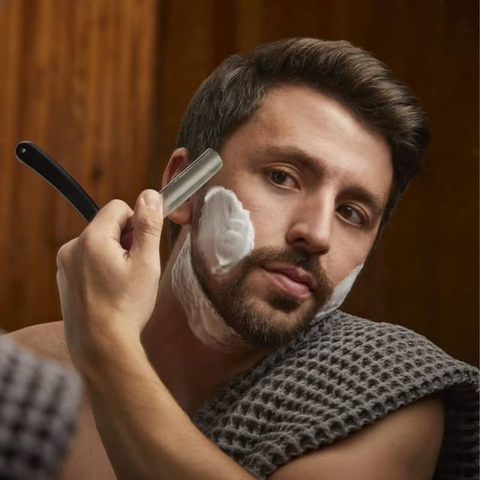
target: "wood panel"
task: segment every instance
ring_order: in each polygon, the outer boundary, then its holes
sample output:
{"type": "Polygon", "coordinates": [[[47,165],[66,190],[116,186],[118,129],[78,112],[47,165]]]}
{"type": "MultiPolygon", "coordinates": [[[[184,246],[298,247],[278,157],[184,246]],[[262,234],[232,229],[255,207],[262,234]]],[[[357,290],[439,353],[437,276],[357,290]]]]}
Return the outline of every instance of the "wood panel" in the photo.
{"type": "Polygon", "coordinates": [[[384,238],[347,303],[348,311],[370,318],[403,324],[424,334],[455,356],[478,365],[478,3],[474,0],[241,0],[138,1],[130,0],[6,0],[0,7],[0,246],[3,257],[0,279],[0,326],[10,329],[59,317],[54,278],[56,249],[85,226],[76,213],[43,182],[14,162],[12,152],[17,140],[29,138],[37,141],[74,174],[100,205],[117,196],[131,203],[142,188],[159,185],[163,168],[173,148],[182,113],[201,82],[225,56],[266,41],[292,36],[312,36],[331,39],[344,38],[375,53],[414,89],[430,116],[434,139],[422,173],[405,196],[384,233],[384,238]]]}
{"type": "Polygon", "coordinates": [[[55,256],[59,247],[84,229],[85,223],[68,203],[41,179],[14,160],[13,151],[17,141],[28,139],[36,142],[62,164],[86,189],[100,206],[116,196],[131,202],[147,183],[147,173],[151,150],[152,85],[157,3],[153,1],[118,2],[114,0],[85,0],[81,2],[58,0],[12,0],[1,3],[0,24],[0,133],[0,190],[1,194],[0,247],[3,259],[0,280],[0,320],[2,328],[11,329],[61,318],[55,284],[55,256]]]}

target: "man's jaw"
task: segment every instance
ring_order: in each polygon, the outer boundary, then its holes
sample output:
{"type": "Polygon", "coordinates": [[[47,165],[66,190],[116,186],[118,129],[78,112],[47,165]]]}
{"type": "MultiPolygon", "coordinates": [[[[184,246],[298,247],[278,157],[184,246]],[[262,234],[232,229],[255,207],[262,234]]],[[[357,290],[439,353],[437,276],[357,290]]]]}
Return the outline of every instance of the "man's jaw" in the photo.
{"type": "Polygon", "coordinates": [[[271,258],[267,260],[259,255],[241,262],[234,267],[225,275],[217,275],[210,273],[200,252],[195,252],[192,259],[190,252],[184,258],[190,260],[191,275],[198,281],[192,307],[187,315],[192,330],[203,343],[213,345],[234,346],[242,339],[253,347],[262,344],[257,342],[260,337],[255,340],[252,332],[259,331],[266,332],[270,329],[272,336],[277,329],[276,337],[288,340],[289,332],[301,331],[315,318],[316,310],[325,305],[321,298],[324,285],[318,276],[294,264],[295,258],[290,262],[284,260],[271,258]],[[211,308],[199,308],[198,301],[202,297],[207,298],[211,308]],[[245,320],[246,316],[251,327],[246,328],[245,320]],[[248,315],[241,315],[240,309],[248,315]]]}

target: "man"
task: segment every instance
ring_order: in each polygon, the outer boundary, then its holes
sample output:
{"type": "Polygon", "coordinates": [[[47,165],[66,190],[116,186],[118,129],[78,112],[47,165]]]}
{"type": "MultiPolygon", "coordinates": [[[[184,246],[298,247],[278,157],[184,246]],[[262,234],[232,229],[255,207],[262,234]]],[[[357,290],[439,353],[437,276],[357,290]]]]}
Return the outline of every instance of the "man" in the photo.
{"type": "Polygon", "coordinates": [[[162,201],[154,191],[146,191],[138,198],[134,212],[120,200],[109,203],[79,237],[62,248],[58,256],[58,281],[69,353],[66,348],[62,323],[33,327],[13,335],[16,339],[64,362],[72,361],[84,377],[89,395],[64,478],[114,478],[113,467],[118,478],[167,478],[378,479],[475,478],[477,470],[476,412],[477,371],[451,358],[422,337],[400,327],[358,319],[337,311],[373,248],[395,204],[418,168],[430,134],[422,111],[408,89],[394,80],[380,61],[345,42],[328,42],[312,39],[292,39],[258,47],[253,53],[229,57],[200,88],[188,109],[162,183],[166,184],[208,146],[218,150],[225,167],[202,189],[170,215],[173,251],[160,279],[159,239],[162,228],[162,201]],[[134,237],[122,238],[122,230],[133,213],[134,237]]]}

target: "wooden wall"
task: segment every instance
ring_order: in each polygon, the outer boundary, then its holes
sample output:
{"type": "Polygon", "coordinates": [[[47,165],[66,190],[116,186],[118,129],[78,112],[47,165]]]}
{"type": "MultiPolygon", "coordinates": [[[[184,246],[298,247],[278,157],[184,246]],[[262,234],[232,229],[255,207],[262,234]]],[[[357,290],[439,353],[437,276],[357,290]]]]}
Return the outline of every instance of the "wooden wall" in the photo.
{"type": "Polygon", "coordinates": [[[375,53],[415,90],[429,114],[433,129],[433,143],[424,169],[399,206],[378,249],[348,301],[347,310],[373,319],[401,323],[424,334],[455,356],[478,366],[478,1],[472,0],[145,0],[0,0],[0,251],[2,256],[0,276],[0,326],[8,330],[61,318],[55,284],[55,257],[58,247],[81,232],[86,223],[48,184],[14,160],[13,149],[19,140],[34,140],[60,162],[85,188],[100,206],[116,196],[132,204],[141,189],[159,186],[162,170],[173,147],[181,115],[194,91],[218,63],[227,56],[266,41],[291,36],[313,36],[331,39],[344,38],[375,53]]]}

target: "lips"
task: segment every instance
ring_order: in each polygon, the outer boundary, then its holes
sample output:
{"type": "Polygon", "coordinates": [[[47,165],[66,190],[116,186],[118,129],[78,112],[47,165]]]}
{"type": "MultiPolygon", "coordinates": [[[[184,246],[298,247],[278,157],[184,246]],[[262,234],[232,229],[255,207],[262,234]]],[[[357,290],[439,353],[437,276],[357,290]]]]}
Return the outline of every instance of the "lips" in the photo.
{"type": "Polygon", "coordinates": [[[275,273],[280,273],[288,277],[295,282],[304,284],[308,286],[310,290],[315,290],[315,283],[313,277],[308,273],[304,270],[299,268],[288,266],[277,265],[273,264],[270,264],[263,267],[268,271],[275,273]]]}
{"type": "Polygon", "coordinates": [[[270,279],[276,283],[276,285],[290,295],[301,298],[306,298],[310,296],[315,287],[315,283],[313,277],[303,270],[295,267],[269,264],[269,265],[263,267],[270,279]]]}

